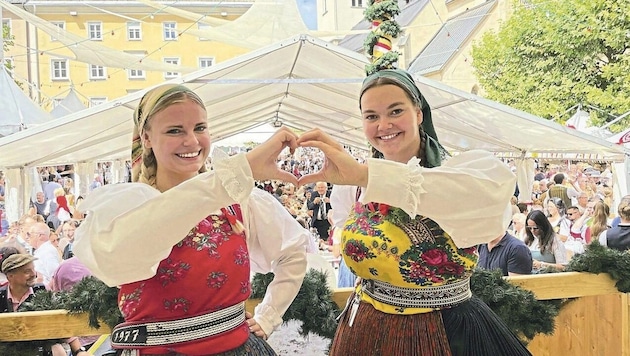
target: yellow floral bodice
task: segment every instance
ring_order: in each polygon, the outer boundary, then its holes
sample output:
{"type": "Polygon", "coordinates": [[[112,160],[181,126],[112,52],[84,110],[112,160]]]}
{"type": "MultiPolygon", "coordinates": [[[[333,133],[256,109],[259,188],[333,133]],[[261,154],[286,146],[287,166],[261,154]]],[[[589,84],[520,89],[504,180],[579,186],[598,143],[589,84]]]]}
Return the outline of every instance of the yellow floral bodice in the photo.
{"type": "MultiPolygon", "coordinates": [[[[357,202],[342,232],[343,257],[348,267],[359,277],[386,282],[394,286],[420,289],[424,287],[445,285],[470,277],[477,262],[476,247],[461,249],[456,246],[448,234],[443,231],[437,223],[427,217],[419,216],[404,223],[391,218],[394,209],[384,204],[369,203],[365,205],[357,202]]],[[[376,301],[360,291],[360,287],[356,289],[362,300],[369,303],[382,312],[394,314],[415,314],[433,311],[433,309],[419,308],[399,308],[376,301]]]]}

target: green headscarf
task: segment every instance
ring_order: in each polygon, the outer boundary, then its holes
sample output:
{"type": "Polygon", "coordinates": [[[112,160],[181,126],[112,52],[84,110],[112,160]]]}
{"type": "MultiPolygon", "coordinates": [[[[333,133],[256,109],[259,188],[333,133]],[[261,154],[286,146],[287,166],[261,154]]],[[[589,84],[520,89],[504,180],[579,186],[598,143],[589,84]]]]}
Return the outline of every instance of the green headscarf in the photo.
{"type": "Polygon", "coordinates": [[[366,90],[371,87],[372,83],[380,78],[387,78],[395,82],[410,95],[414,103],[421,109],[423,116],[423,121],[421,126],[426,135],[425,149],[426,161],[425,166],[430,168],[440,166],[443,157],[448,156],[447,150],[440,144],[432,122],[431,110],[429,105],[417,86],[411,74],[406,71],[399,69],[385,69],[376,72],[369,76],[363,81],[363,85],[360,94],[360,100],[366,90]]]}

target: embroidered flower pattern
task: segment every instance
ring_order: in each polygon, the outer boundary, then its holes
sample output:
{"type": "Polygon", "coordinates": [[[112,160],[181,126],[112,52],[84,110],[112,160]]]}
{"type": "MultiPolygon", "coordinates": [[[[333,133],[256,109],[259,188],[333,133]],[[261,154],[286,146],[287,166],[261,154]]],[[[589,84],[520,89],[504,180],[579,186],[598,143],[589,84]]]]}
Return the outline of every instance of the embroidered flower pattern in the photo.
{"type": "Polygon", "coordinates": [[[190,268],[190,264],[180,261],[174,261],[170,258],[167,258],[161,265],[158,269],[157,276],[160,280],[163,287],[170,283],[173,283],[185,277],[186,273],[190,268]]]}
{"type": "Polygon", "coordinates": [[[207,284],[209,287],[218,289],[222,287],[227,281],[228,277],[226,273],[220,272],[211,272],[207,278],[207,284]]]}
{"type": "Polygon", "coordinates": [[[243,294],[249,295],[251,294],[251,290],[249,281],[245,282],[241,282],[240,284],[241,286],[240,293],[243,294]]]}
{"type": "Polygon", "coordinates": [[[218,259],[220,255],[217,251],[218,247],[230,239],[230,235],[233,234],[232,229],[228,221],[217,215],[210,215],[188,233],[186,237],[175,246],[179,247],[186,246],[191,247],[199,251],[206,249],[210,257],[218,259]]]}
{"type": "Polygon", "coordinates": [[[174,312],[184,312],[184,313],[188,312],[189,307],[191,303],[191,302],[184,298],[176,298],[172,300],[164,300],[163,304],[165,309],[174,312]]]}
{"type": "Polygon", "coordinates": [[[415,245],[401,255],[400,265],[400,271],[405,281],[411,283],[418,285],[423,286],[446,282],[460,280],[465,271],[465,262],[458,256],[469,251],[457,250],[444,235],[435,237],[435,243],[425,242],[415,245]]]}
{"type": "Polygon", "coordinates": [[[119,299],[118,304],[121,313],[125,319],[129,318],[136,310],[141,301],[141,297],[142,291],[144,287],[144,283],[139,286],[139,287],[128,294],[122,294],[119,299]]]}
{"type": "MultiPolygon", "coordinates": [[[[458,249],[450,238],[439,226],[436,222],[426,217],[418,216],[414,219],[400,220],[391,220],[390,215],[395,214],[397,208],[383,208],[383,204],[368,203],[364,205],[357,202],[352,218],[352,223],[346,225],[345,231],[370,237],[366,239],[351,237],[344,241],[344,253],[354,261],[359,262],[383,256],[398,261],[399,270],[404,281],[419,286],[426,286],[445,283],[460,280],[466,272],[470,270],[473,262],[477,260],[475,247],[458,249]],[[385,220],[397,226],[410,235],[411,245],[406,251],[402,250],[387,236],[387,232],[383,230],[385,220]],[[402,228],[398,223],[405,224],[402,228]]],[[[366,266],[369,273],[375,277],[379,276],[378,263],[378,258],[375,266],[366,266]]]]}
{"type": "Polygon", "coordinates": [[[355,204],[354,213],[355,223],[350,225],[346,225],[345,229],[347,229],[352,232],[355,233],[359,232],[360,233],[371,236],[381,236],[383,232],[379,229],[374,228],[383,221],[381,213],[373,206],[371,210],[366,206],[359,204],[355,204]]]}
{"type": "Polygon", "coordinates": [[[234,263],[238,265],[245,265],[249,263],[249,257],[248,252],[243,246],[239,246],[239,247],[234,253],[234,263]]]}
{"type": "Polygon", "coordinates": [[[345,245],[344,252],[349,257],[356,262],[360,262],[367,258],[368,259],[374,258],[375,256],[362,241],[354,240],[348,240],[345,245]]]}

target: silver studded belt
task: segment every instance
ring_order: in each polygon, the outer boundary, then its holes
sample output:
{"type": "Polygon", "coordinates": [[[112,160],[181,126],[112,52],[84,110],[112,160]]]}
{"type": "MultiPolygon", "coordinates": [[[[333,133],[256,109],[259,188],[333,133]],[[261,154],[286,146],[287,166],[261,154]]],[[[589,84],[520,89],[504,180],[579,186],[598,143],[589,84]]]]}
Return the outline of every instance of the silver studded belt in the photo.
{"type": "Polygon", "coordinates": [[[121,324],[115,327],[111,335],[111,345],[117,348],[130,348],[134,347],[167,345],[202,339],[235,329],[245,321],[245,303],[242,302],[235,305],[213,312],[193,317],[170,321],[126,324],[121,324]]]}
{"type": "Polygon", "coordinates": [[[366,294],[376,301],[396,307],[411,308],[422,308],[441,309],[448,308],[467,300],[473,296],[470,287],[470,277],[457,282],[438,286],[428,286],[420,288],[408,288],[395,286],[385,282],[373,280],[362,280],[362,292],[366,294]]]}

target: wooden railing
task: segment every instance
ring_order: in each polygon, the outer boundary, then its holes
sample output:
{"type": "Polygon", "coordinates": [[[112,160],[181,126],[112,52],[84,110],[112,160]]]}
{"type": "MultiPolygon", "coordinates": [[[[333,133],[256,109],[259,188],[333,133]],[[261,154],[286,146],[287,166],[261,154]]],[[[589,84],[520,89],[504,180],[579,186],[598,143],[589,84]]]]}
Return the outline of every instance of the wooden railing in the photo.
{"type": "MultiPolygon", "coordinates": [[[[577,298],[565,306],[556,320],[556,330],[552,336],[539,335],[529,345],[530,351],[536,356],[577,355],[577,356],[608,355],[630,356],[630,299],[628,294],[619,293],[614,285],[614,281],[606,274],[597,275],[588,273],[567,272],[563,273],[512,277],[508,278],[510,282],[532,291],[539,300],[577,298]]],[[[84,314],[69,315],[65,310],[51,310],[53,311],[27,312],[0,314],[0,341],[12,341],[62,338],[77,335],[96,335],[107,334],[112,331],[104,324],[98,329],[88,327],[88,316],[84,314]]],[[[333,300],[342,307],[353,289],[345,288],[334,290],[333,300]]],[[[246,308],[251,311],[260,300],[249,300],[246,308]]]]}

